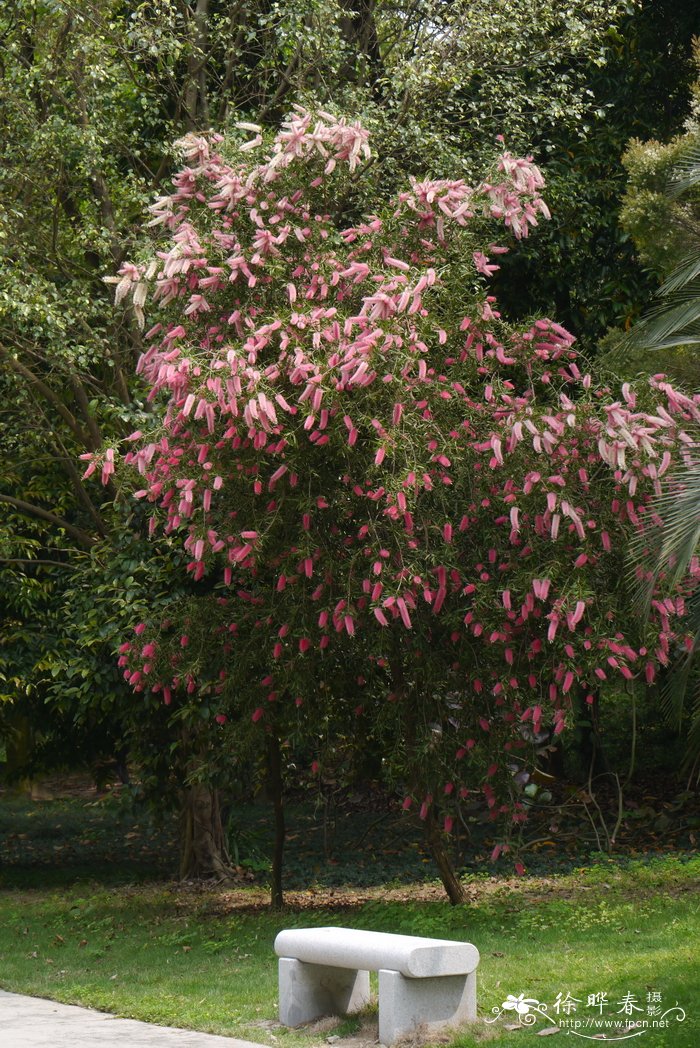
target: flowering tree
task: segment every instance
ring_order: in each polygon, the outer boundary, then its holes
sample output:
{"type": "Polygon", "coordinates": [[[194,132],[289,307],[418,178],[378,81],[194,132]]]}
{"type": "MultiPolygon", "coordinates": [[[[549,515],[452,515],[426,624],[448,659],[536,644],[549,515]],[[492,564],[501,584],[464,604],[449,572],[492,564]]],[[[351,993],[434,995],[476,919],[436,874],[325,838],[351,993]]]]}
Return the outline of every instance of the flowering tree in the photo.
{"type": "MultiPolygon", "coordinates": [[[[164,411],[159,433],[135,434],[123,460],[143,477],[137,496],[153,504],[151,527],[183,540],[192,579],[213,586],[206,616],[192,610],[138,624],[121,652],[125,676],[138,693],[150,688],[174,704],[184,695],[209,696],[235,750],[247,734],[278,741],[309,734],[332,703],[334,718],[380,738],[390,774],[425,820],[430,844],[451,899],[462,898],[442,841],[466,793],[480,790],[494,818],[524,819],[514,774],[532,759],[532,738],[546,725],[561,733],[574,694],[590,703],[608,679],[652,681],[674,645],[683,642],[684,590],[658,594],[646,627],[625,614],[624,552],[628,536],[652,525],[644,505],[684,446],[684,425],[700,416],[700,399],[682,396],[658,375],[637,392],[625,384],[619,397],[591,382],[564,328],[545,318],[514,328],[505,322],[485,286],[504,250],[498,231],[520,239],[547,214],[541,174],[532,161],[502,153],[483,182],[413,181],[388,212],[342,228],[342,207],[369,156],[368,134],[360,125],[299,109],[270,143],[255,125],[240,125],[254,136],[242,144],[189,135],[179,143],[187,164],[174,178],[175,192],[155,202],[150,224],[160,230],[155,252],[119,270],[116,295],[142,313],[149,299],[160,315],[138,367],[164,411]]],[[[87,466],[110,478],[116,454],[109,449],[87,466]]]]}

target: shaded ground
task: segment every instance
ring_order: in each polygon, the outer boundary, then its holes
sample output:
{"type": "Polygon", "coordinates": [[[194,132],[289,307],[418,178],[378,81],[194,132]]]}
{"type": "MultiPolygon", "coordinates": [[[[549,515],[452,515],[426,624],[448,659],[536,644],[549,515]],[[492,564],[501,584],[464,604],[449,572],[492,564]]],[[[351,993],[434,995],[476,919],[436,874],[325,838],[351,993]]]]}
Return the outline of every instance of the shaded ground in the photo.
{"type": "MultiPolygon", "coordinates": [[[[88,880],[112,885],[171,879],[177,871],[178,825],[174,814],[158,822],[145,811],[132,808],[127,793],[115,784],[99,793],[85,776],[75,775],[46,780],[33,790],[35,799],[0,789],[0,888],[59,885],[88,880]]],[[[437,873],[424,847],[419,822],[406,816],[378,790],[342,791],[329,787],[303,803],[292,801],[287,806],[288,833],[285,881],[296,906],[309,906],[319,899],[343,905],[372,898],[372,888],[382,885],[383,894],[400,897],[402,884],[422,884],[421,897],[441,896],[441,889],[433,885],[437,873]]],[[[615,785],[602,786],[594,798],[585,790],[561,787],[551,804],[533,809],[521,858],[530,874],[564,872],[607,855],[622,863],[646,854],[693,854],[700,838],[700,798],[667,782],[655,781],[628,789],[621,798],[615,785]]],[[[267,803],[255,803],[233,811],[228,822],[233,861],[245,870],[245,880],[266,884],[272,843],[272,821],[267,803]]],[[[513,872],[509,861],[488,865],[494,842],[493,828],[475,806],[454,840],[456,862],[465,874],[498,873],[498,885],[513,872]]]]}

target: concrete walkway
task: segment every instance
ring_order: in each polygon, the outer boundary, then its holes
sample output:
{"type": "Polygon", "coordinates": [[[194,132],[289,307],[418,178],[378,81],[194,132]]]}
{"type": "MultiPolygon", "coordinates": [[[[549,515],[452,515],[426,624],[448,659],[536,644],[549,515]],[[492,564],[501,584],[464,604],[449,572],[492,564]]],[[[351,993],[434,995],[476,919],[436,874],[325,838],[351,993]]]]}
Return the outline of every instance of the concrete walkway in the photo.
{"type": "Polygon", "coordinates": [[[0,990],[0,1045],[4,1048],[263,1048],[258,1044],[232,1038],[167,1027],[157,1026],[129,1019],[118,1018],[108,1014],[48,1000],[18,995],[0,990]]]}

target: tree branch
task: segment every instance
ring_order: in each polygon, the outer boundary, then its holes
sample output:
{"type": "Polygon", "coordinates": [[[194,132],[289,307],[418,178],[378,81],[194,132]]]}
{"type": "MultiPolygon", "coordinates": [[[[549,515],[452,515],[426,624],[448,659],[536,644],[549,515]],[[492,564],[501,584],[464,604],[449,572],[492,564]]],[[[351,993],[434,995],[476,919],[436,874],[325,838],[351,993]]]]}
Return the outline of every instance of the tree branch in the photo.
{"type": "Polygon", "coordinates": [[[7,564],[37,565],[48,566],[57,566],[68,570],[75,571],[79,569],[77,567],[68,563],[47,559],[11,558],[0,558],[0,565],[7,564]]]}
{"type": "Polygon", "coordinates": [[[55,392],[42,380],[4,348],[0,345],[0,359],[8,363],[13,370],[36,388],[39,393],[47,400],[66,423],[77,440],[85,447],[92,447],[89,435],[84,431],[70,411],[55,392]]]}
{"type": "Polygon", "coordinates": [[[96,539],[86,531],[71,524],[55,514],[42,508],[7,495],[0,494],[0,503],[5,503],[11,505],[22,513],[26,515],[44,520],[64,530],[83,546],[89,548],[96,543],[96,539]]]}
{"type": "Polygon", "coordinates": [[[95,420],[90,410],[89,403],[85,389],[79,377],[75,372],[70,375],[70,382],[75,394],[77,401],[87,425],[91,439],[90,450],[96,450],[102,445],[102,436],[95,420]]]}

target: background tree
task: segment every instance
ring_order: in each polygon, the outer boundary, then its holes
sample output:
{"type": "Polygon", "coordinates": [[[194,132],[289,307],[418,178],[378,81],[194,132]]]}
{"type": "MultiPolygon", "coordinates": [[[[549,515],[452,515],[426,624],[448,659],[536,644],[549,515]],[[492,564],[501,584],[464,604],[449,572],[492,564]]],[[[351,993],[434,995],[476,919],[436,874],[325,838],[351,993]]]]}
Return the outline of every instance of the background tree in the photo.
{"type": "MultiPolygon", "coordinates": [[[[686,132],[665,145],[656,140],[632,143],[624,158],[630,176],[622,218],[647,266],[662,283],[657,291],[657,303],[612,350],[613,358],[620,369],[665,369],[697,384],[699,372],[697,347],[700,341],[700,81],[695,81],[686,132]]],[[[664,575],[677,580],[697,556],[700,533],[700,468],[696,455],[698,432],[693,430],[694,440],[683,467],[654,505],[666,524],[654,544],[638,541],[634,547],[634,564],[645,569],[639,602],[641,614],[647,614],[656,580],[664,575]]],[[[696,659],[700,635],[700,607],[695,600],[690,603],[694,637],[691,649],[678,652],[662,693],[663,707],[669,726],[688,737],[684,767],[692,779],[698,772],[700,757],[700,688],[696,659]]],[[[700,64],[700,44],[695,45],[696,65],[700,64]]]]}

